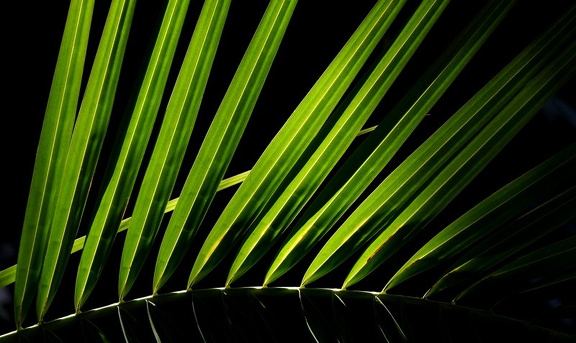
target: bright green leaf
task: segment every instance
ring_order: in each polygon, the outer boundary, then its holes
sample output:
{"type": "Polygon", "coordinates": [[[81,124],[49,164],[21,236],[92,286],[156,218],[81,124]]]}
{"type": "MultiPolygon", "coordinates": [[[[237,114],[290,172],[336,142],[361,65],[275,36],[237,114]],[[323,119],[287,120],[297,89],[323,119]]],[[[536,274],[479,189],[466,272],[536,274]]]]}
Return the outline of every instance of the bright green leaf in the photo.
{"type": "Polygon", "coordinates": [[[71,2],[49,97],[43,126],[40,138],[24,222],[21,236],[15,277],[16,281],[14,302],[16,326],[19,328],[24,320],[36,293],[49,233],[50,222],[55,206],[57,190],[59,186],[59,175],[62,171],[76,115],[93,7],[94,1],[84,1],[80,0],[71,2]]]}
{"type": "Polygon", "coordinates": [[[189,1],[173,0],[168,4],[156,42],[147,69],[121,150],[113,172],[90,228],[78,268],[75,291],[75,305],[78,312],[94,287],[106,262],[139,170],[151,134],[174,54],[188,7],[189,1]]]}
{"type": "Polygon", "coordinates": [[[242,60],[225,96],[215,116],[189,174],[167,228],[158,253],[153,282],[153,292],[156,293],[174,271],[188,250],[195,232],[203,219],[231,160],[252,112],[285,32],[296,4],[294,0],[271,2],[242,60]]]}
{"type": "Polygon", "coordinates": [[[41,322],[52,301],[65,272],[70,253],[86,201],[92,177],[94,173],[108,124],[129,30],[134,9],[134,1],[119,1],[112,2],[100,43],[79,112],[72,136],[64,170],[60,178],[67,181],[61,183],[51,225],[51,230],[39,284],[37,303],[37,314],[41,322]]]}
{"type": "Polygon", "coordinates": [[[411,203],[370,245],[359,258],[344,282],[344,288],[357,282],[373,271],[417,233],[461,192],[474,178],[520,130],[538,111],[560,87],[576,69],[571,65],[576,59],[576,44],[574,48],[562,52],[563,57],[558,59],[545,68],[537,77],[525,86],[523,90],[465,147],[411,203]]]}
{"type": "Polygon", "coordinates": [[[230,4],[230,0],[213,0],[205,3],[197,23],[167,108],[157,140],[136,201],[130,226],[125,241],[121,259],[118,288],[120,301],[124,298],[134,283],[148,255],[150,247],[157,233],[167,204],[175,183],[198,112],[230,4]]]}
{"type": "MultiPolygon", "coordinates": [[[[475,134],[487,124],[534,75],[539,68],[562,51],[558,51],[570,38],[573,31],[570,25],[572,19],[568,16],[568,20],[560,21],[545,34],[527,48],[480,91],[386,178],[346,220],[320,251],[305,273],[302,284],[306,285],[329,272],[340,264],[349,256],[376,235],[380,229],[390,224],[418,194],[421,189],[436,172],[475,134]]],[[[373,255],[369,255],[360,263],[365,263],[373,255]]],[[[556,68],[557,64],[550,67],[556,68]]]]}
{"type": "Polygon", "coordinates": [[[320,129],[347,89],[383,35],[401,1],[380,1],[374,7],[350,39],[296,109],[256,163],[248,176],[225,208],[203,245],[191,271],[188,288],[190,288],[214,268],[238,241],[242,234],[262,210],[293,166],[320,129]]]}
{"type": "Polygon", "coordinates": [[[356,151],[321,192],[296,224],[268,271],[264,281],[265,285],[273,281],[295,265],[328,231],[385,167],[416,127],[461,71],[511,7],[513,2],[503,3],[495,1],[485,8],[451,45],[446,51],[444,58],[439,59],[418,82],[421,87],[414,87],[391,112],[378,127],[356,151]]]}
{"type": "Polygon", "coordinates": [[[276,240],[315,192],[345,152],[360,129],[367,120],[418,47],[429,30],[447,3],[438,2],[428,10],[430,20],[424,16],[419,25],[407,25],[405,30],[393,44],[374,69],[361,88],[351,101],[331,130],[317,149],[269,210],[250,234],[238,253],[230,271],[226,284],[228,285],[258,261],[276,240]]]}

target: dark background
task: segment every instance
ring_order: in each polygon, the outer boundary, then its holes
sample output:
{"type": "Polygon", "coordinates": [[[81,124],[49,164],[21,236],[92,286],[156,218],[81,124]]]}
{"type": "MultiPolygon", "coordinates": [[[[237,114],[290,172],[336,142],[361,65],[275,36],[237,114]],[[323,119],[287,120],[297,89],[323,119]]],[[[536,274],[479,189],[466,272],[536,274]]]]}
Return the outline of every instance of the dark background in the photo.
{"type": "MultiPolygon", "coordinates": [[[[3,10],[2,33],[4,70],[2,78],[4,87],[0,93],[3,106],[2,162],[4,203],[1,209],[4,220],[0,244],[0,270],[16,264],[16,253],[41,126],[68,6],[64,1],[21,2],[10,4],[8,10],[3,10]]],[[[351,6],[348,2],[318,1],[301,1],[297,7],[287,33],[238,151],[226,175],[231,176],[250,169],[262,151],[370,9],[375,1],[355,0],[351,6]]],[[[460,213],[504,184],[576,139],[574,79],[556,96],[512,142],[493,163],[465,192],[466,196],[453,206],[453,213],[460,213]]],[[[510,15],[510,19],[496,31],[491,39],[423,123],[419,133],[408,145],[405,152],[416,146],[455,111],[533,38],[540,28],[548,25],[561,10],[553,0],[548,6],[532,5],[522,1],[510,15]]],[[[233,1],[204,101],[194,131],[189,156],[184,163],[183,170],[188,170],[202,138],[266,6],[268,1],[233,1]]],[[[133,86],[141,78],[145,60],[138,58],[147,55],[162,14],[163,2],[139,1],[137,6],[125,60],[126,64],[120,79],[119,92],[110,125],[119,128],[123,116],[129,108],[133,86]]],[[[460,2],[454,1],[400,78],[404,80],[392,88],[371,120],[376,123],[403,93],[457,31],[484,2],[460,2]]],[[[181,44],[174,65],[178,65],[184,53],[202,2],[191,1],[189,18],[181,38],[181,44]]],[[[115,301],[116,283],[115,278],[101,285],[88,307],[115,301]]],[[[0,297],[1,332],[5,332],[4,325],[12,312],[9,296],[12,290],[10,285],[0,297]]],[[[100,32],[106,15],[109,1],[96,1],[93,32],[100,32]]],[[[62,314],[72,313],[70,290],[76,275],[63,283],[61,294],[69,293],[62,300],[62,314]]],[[[224,206],[233,189],[215,198],[216,211],[224,206]]],[[[144,281],[145,289],[134,289],[134,297],[149,294],[148,282],[144,281]]],[[[175,276],[175,281],[167,285],[168,289],[182,289],[181,281],[175,276]]],[[[99,33],[91,41],[89,56],[94,54],[99,33]]],[[[107,156],[112,148],[110,138],[104,147],[102,156],[107,156]]],[[[173,84],[176,74],[172,74],[168,86],[173,84]]],[[[207,282],[219,282],[217,276],[207,282]]],[[[249,285],[253,280],[248,278],[243,281],[249,285]]],[[[55,315],[59,307],[55,301],[55,315]]]]}

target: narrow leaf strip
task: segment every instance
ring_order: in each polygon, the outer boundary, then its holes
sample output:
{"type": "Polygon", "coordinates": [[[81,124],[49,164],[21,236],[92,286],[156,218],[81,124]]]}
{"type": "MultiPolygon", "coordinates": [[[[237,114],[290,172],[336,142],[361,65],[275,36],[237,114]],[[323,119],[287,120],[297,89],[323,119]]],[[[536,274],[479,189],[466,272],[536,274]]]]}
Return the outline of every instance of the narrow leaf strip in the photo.
{"type": "Polygon", "coordinates": [[[454,41],[444,57],[438,60],[419,81],[420,87],[414,87],[391,112],[378,127],[356,150],[349,159],[316,197],[314,201],[298,221],[270,267],[264,281],[265,286],[275,280],[291,268],[332,228],[334,224],[350,207],[383,169],[436,102],[446,90],[512,6],[513,2],[503,2],[494,1],[482,11],[466,30],[454,41]]]}
{"type": "Polygon", "coordinates": [[[504,107],[535,74],[539,68],[559,53],[560,47],[570,39],[573,18],[567,15],[526,49],[483,88],[467,103],[419,147],[379,185],[333,235],[319,252],[304,275],[302,285],[308,284],[332,270],[374,236],[378,230],[391,223],[394,219],[450,158],[455,154],[504,107]]]}
{"type": "Polygon", "coordinates": [[[456,196],[498,153],[566,81],[576,69],[572,64],[576,58],[576,43],[571,48],[564,51],[561,58],[553,61],[508,104],[497,117],[492,120],[440,173],[380,235],[375,239],[359,258],[344,282],[344,288],[357,282],[369,274],[403,246],[408,240],[414,236],[456,196]]]}
{"type": "Polygon", "coordinates": [[[91,225],[80,261],[76,282],[74,303],[78,312],[86,300],[96,283],[107,259],[125,208],[134,185],[154,124],[157,115],[169,72],[189,3],[189,0],[173,0],[168,3],[164,16],[148,66],[130,121],[127,132],[122,143],[121,150],[112,175],[91,225]]]}
{"type": "Polygon", "coordinates": [[[134,1],[113,1],[108,16],[75,126],[67,156],[65,168],[61,176],[62,180],[54,213],[49,240],[40,280],[37,302],[37,313],[41,322],[63,277],[77,230],[86,201],[88,192],[105,135],[111,111],[118,79],[134,8],[134,1]]]}
{"type": "Polygon", "coordinates": [[[159,289],[167,280],[174,271],[188,250],[194,234],[205,215],[230,162],[255,105],[287,27],[296,4],[294,0],[271,2],[262,19],[214,118],[185,183],[177,205],[171,217],[159,251],[154,274],[153,292],[157,293],[159,289]]]}
{"type": "Polygon", "coordinates": [[[70,139],[76,114],[92,15],[94,0],[75,0],[71,1],[49,97],[38,148],[19,247],[16,274],[15,297],[14,301],[16,327],[20,328],[23,321],[37,291],[38,281],[47,243],[51,219],[54,211],[57,191],[70,139]]]}
{"type": "Polygon", "coordinates": [[[147,257],[151,245],[157,233],[167,204],[175,183],[198,112],[230,4],[230,0],[212,0],[204,4],[167,108],[159,134],[134,207],[132,219],[125,241],[121,259],[118,289],[120,301],[124,298],[135,281],[147,257]]]}
{"type": "Polygon", "coordinates": [[[285,177],[313,139],[337,104],[359,71],[395,16],[404,1],[380,1],[374,7],[335,59],[306,96],[261,156],[248,176],[226,207],[208,236],[200,251],[190,274],[188,288],[195,284],[214,268],[238,241],[246,229],[265,206],[285,177]]]}
{"type": "Polygon", "coordinates": [[[237,255],[228,276],[227,285],[240,276],[260,259],[278,238],[314,193],[351,144],[356,134],[368,119],[374,110],[425,37],[435,20],[441,13],[447,2],[437,2],[430,4],[426,11],[426,15],[420,16],[419,21],[409,22],[405,29],[377,65],[321,144],[250,234],[237,255]]]}
{"type": "Polygon", "coordinates": [[[562,185],[561,181],[572,175],[576,175],[576,144],[557,154],[543,163],[516,179],[490,196],[452,223],[431,239],[410,258],[395,274],[384,287],[383,291],[390,290],[418,275],[435,270],[454,258],[463,251],[467,251],[478,242],[500,228],[502,224],[511,220],[537,200],[557,189],[562,185]]]}
{"type": "Polygon", "coordinates": [[[1,271],[0,272],[0,288],[6,287],[15,281],[15,278],[17,265],[13,265],[13,266],[6,268],[1,271]]]}

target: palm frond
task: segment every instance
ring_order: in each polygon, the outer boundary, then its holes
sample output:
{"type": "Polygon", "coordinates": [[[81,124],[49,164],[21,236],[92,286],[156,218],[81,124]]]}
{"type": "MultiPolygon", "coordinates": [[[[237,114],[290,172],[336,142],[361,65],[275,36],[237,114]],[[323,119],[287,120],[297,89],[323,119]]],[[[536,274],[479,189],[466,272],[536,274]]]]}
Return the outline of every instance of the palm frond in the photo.
{"type": "MultiPolygon", "coordinates": [[[[182,339],[190,332],[201,341],[245,336],[246,318],[260,318],[259,338],[272,341],[295,316],[280,317],[277,308],[295,308],[301,317],[300,329],[284,335],[298,339],[406,341],[419,338],[413,319],[430,311],[468,318],[465,327],[474,327],[488,318],[495,324],[521,321],[523,329],[510,331],[523,337],[574,338],[574,327],[559,327],[558,318],[576,319],[574,303],[564,298],[564,288],[575,284],[574,233],[561,230],[575,219],[576,142],[572,139],[562,150],[524,168],[504,184],[495,182],[489,195],[455,211],[453,206],[535,118],[550,99],[574,79],[576,68],[576,4],[551,6],[553,16],[532,35],[526,34],[517,51],[502,55],[492,44],[527,4],[513,1],[492,1],[470,8],[443,0],[422,1],[382,0],[366,5],[353,27],[287,115],[260,109],[274,89],[283,97],[292,96],[292,85],[275,79],[292,52],[307,53],[292,30],[311,8],[294,0],[272,0],[266,5],[244,4],[249,11],[261,5],[262,13],[248,31],[237,63],[224,62],[231,31],[243,31],[234,16],[242,11],[229,0],[208,0],[197,6],[186,0],[166,0],[149,55],[136,57],[145,66],[140,79],[133,81],[133,102],[120,87],[130,49],[139,7],[133,0],[112,0],[102,31],[94,30],[93,1],[71,1],[48,100],[21,235],[17,265],[0,271],[0,287],[14,287],[14,332],[1,336],[1,340],[35,335],[38,329],[55,336],[86,335],[105,341],[112,339],[182,339]],[[67,299],[60,286],[69,284],[68,275],[76,275],[69,318],[50,321],[56,299],[67,299]],[[557,308],[528,316],[519,311],[522,302],[544,303],[550,293],[563,298],[557,308]],[[246,168],[235,166],[254,134],[274,134],[259,143],[254,164],[246,168]],[[167,304],[187,304],[197,327],[178,326],[167,304]],[[111,279],[118,281],[117,302],[99,304],[95,294],[107,289],[111,279]],[[472,69],[486,65],[489,71],[479,84],[466,79],[472,69]],[[262,117],[284,121],[277,131],[258,124],[262,117]],[[101,34],[92,65],[88,65],[90,41],[101,34]],[[109,125],[120,116],[119,104],[126,106],[124,126],[109,125]],[[38,327],[27,313],[36,299],[38,327]],[[452,101],[450,95],[465,87],[464,100],[452,101]],[[220,78],[225,63],[231,72],[229,82],[220,78]],[[211,317],[223,326],[215,331],[205,321],[211,317]],[[113,318],[116,329],[106,329],[102,318],[113,318]],[[371,319],[358,321],[355,306],[371,319]],[[79,326],[81,333],[65,332],[62,328],[79,326]],[[487,53],[499,62],[490,64],[487,53]]],[[[458,340],[458,329],[426,327],[447,341],[458,340]]]]}

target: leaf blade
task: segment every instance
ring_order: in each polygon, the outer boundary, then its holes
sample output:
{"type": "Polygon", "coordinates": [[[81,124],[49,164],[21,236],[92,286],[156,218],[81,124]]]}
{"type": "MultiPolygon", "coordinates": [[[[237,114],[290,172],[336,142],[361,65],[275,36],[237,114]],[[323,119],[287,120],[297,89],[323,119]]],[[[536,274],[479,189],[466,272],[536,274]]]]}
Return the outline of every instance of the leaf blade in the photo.
{"type": "Polygon", "coordinates": [[[459,294],[472,284],[481,279],[493,270],[503,265],[519,254],[525,248],[536,242],[548,233],[575,217],[573,211],[575,202],[576,186],[572,187],[552,198],[503,227],[495,234],[482,241],[473,249],[468,250],[455,261],[445,274],[436,281],[426,293],[425,296],[430,298],[445,297],[452,297],[453,293],[459,294]]]}
{"type": "Polygon", "coordinates": [[[212,200],[250,117],[290,19],[297,1],[279,1],[270,3],[239,66],[235,75],[210,127],[186,181],[177,205],[171,218],[162,241],[156,262],[153,284],[153,292],[157,293],[159,289],[168,279],[184,256],[190,245],[194,234],[201,222],[212,200]]]}
{"type": "Polygon", "coordinates": [[[41,322],[54,297],[57,288],[64,274],[73,242],[86,200],[91,180],[106,131],[118,78],[134,6],[134,2],[114,2],[105,26],[102,39],[97,52],[95,60],[71,139],[64,171],[61,176],[66,182],[61,183],[55,208],[47,250],[42,269],[38,291],[37,306],[38,317],[41,322]]]}
{"type": "Polygon", "coordinates": [[[131,288],[145,261],[152,243],[158,231],[164,210],[171,194],[197,115],[221,34],[228,11],[230,0],[205,2],[197,23],[167,108],[151,159],[154,163],[149,164],[147,169],[136,201],[130,226],[124,244],[120,265],[118,288],[119,298],[123,299],[131,288]]]}
{"type": "Polygon", "coordinates": [[[513,293],[531,291],[569,280],[574,279],[575,275],[572,267],[576,262],[576,238],[574,236],[546,246],[524,255],[490,273],[462,291],[454,300],[457,303],[462,304],[467,303],[493,287],[500,287],[501,291],[496,295],[490,298],[490,303],[495,304],[513,293]]]}
{"type": "Polygon", "coordinates": [[[326,274],[337,266],[348,256],[375,235],[376,228],[384,226],[392,221],[403,209],[414,195],[460,148],[510,101],[528,80],[532,78],[540,68],[560,52],[562,46],[568,41],[573,33],[571,25],[572,19],[568,14],[564,19],[559,21],[538,39],[525,49],[467,103],[451,117],[380,184],[333,235],[318,254],[308,269],[303,279],[303,286],[326,274]]]}
{"type": "Polygon", "coordinates": [[[329,182],[304,214],[288,237],[268,270],[264,281],[265,285],[275,280],[291,268],[332,228],[334,224],[354,202],[384,168],[420,122],[457,76],[494,28],[510,8],[514,2],[504,4],[493,2],[491,6],[487,6],[452,45],[453,47],[447,49],[447,54],[428,70],[418,82],[423,87],[414,87],[391,112],[378,127],[352,155],[352,156],[329,182]],[[494,19],[494,12],[499,14],[494,19]]]}
{"type": "Polygon", "coordinates": [[[62,172],[62,168],[73,126],[79,95],[93,6],[93,1],[71,1],[50,93],[38,149],[22,232],[14,277],[16,281],[14,307],[16,326],[21,327],[36,292],[49,232],[49,219],[53,210],[58,180],[58,174],[62,172]]]}
{"type": "Polygon", "coordinates": [[[130,195],[134,185],[158,111],[168,75],[188,6],[189,0],[179,1],[170,1],[166,9],[162,23],[134,109],[126,135],[123,141],[119,157],[115,164],[115,168],[101,200],[87,236],[77,273],[74,300],[76,311],[79,311],[94,287],[100,275],[106,261],[114,240],[130,195]]]}
{"type": "MultiPolygon", "coordinates": [[[[308,161],[290,183],[248,237],[241,248],[230,270],[227,285],[237,278],[258,261],[279,236],[310,198],[342,156],[354,138],[356,134],[365,123],[396,78],[410,59],[435,21],[422,19],[420,24],[416,25],[412,28],[405,30],[382,58],[340,117],[337,122],[308,161]]],[[[445,3],[439,2],[437,11],[430,10],[432,18],[439,16],[445,3]]]]}
{"type": "Polygon", "coordinates": [[[383,25],[387,20],[384,15],[389,4],[378,2],[359,28],[299,105],[256,163],[254,167],[224,210],[202,246],[189,277],[188,288],[190,288],[211,271],[230,247],[236,244],[243,230],[257,216],[290,168],[302,153],[306,145],[320,129],[321,125],[335,107],[338,101],[383,34],[383,25]]]}
{"type": "Polygon", "coordinates": [[[476,242],[488,235],[502,224],[515,217],[519,212],[544,195],[549,189],[556,190],[559,182],[576,171],[576,145],[566,149],[519,177],[490,196],[441,231],[424,245],[392,276],[383,289],[384,292],[419,274],[423,273],[435,266],[442,265],[444,261],[448,261],[469,248],[476,242]]]}
{"type": "Polygon", "coordinates": [[[567,58],[561,58],[551,63],[510,102],[497,117],[492,120],[440,173],[394,221],[376,238],[371,243],[352,268],[344,283],[344,287],[354,284],[372,272],[420,230],[462,190],[496,155],[537,112],[559,88],[576,69],[571,66],[572,60],[576,60],[576,47],[566,50],[567,58]]]}

